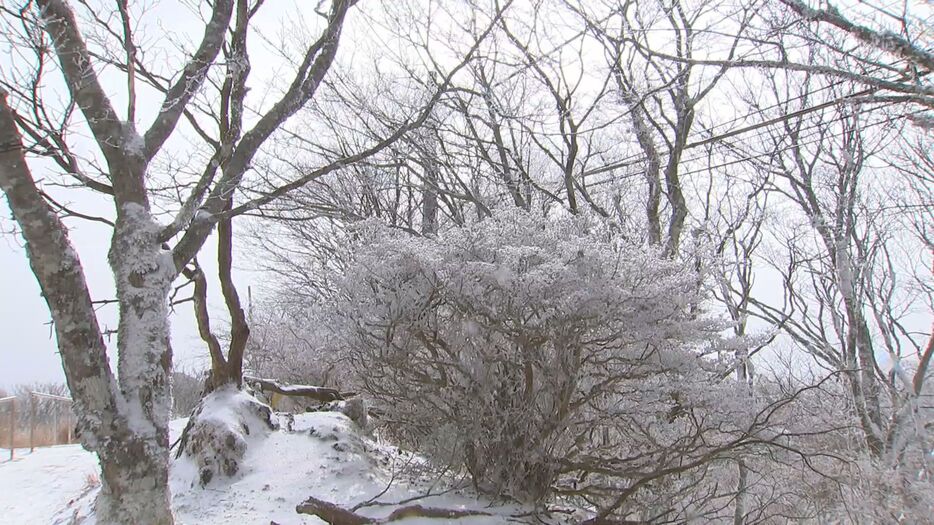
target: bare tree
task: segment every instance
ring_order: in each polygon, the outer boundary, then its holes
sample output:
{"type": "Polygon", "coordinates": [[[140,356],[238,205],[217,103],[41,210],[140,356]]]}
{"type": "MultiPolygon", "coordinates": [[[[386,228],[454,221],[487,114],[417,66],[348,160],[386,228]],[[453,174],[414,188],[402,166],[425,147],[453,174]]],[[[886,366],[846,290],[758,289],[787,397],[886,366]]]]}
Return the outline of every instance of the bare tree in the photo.
{"type": "MultiPolygon", "coordinates": [[[[233,201],[261,148],[286,121],[314,98],[336,57],[342,31],[354,0],[335,0],[322,16],[321,33],[307,45],[294,65],[294,75],[279,97],[246,126],[243,118],[250,64],[245,42],[248,24],[263,1],[219,0],[209,7],[201,38],[182,69],[163,74],[153,69],[133,32],[132,7],[119,1],[115,15],[121,26],[114,28],[93,8],[83,5],[94,33],[81,22],[69,3],[62,0],[41,0],[22,9],[2,8],[12,31],[5,38],[30,62],[4,76],[0,113],[0,183],[27,245],[28,258],[50,308],[68,384],[75,398],[83,445],[100,456],[103,486],[96,506],[100,522],[172,524],[168,485],[168,419],[171,408],[170,376],[172,365],[167,299],[173,282],[187,268],[216,227],[221,228],[222,258],[229,253],[229,219],[258,208],[322,176],[377,153],[423,122],[462,64],[454,66],[439,83],[439,88],[385,136],[349,153],[324,160],[317,169],[271,187],[238,204],[233,201]],[[114,207],[113,230],[109,261],[116,282],[119,317],[116,373],[112,370],[84,272],[60,216],[67,213],[42,191],[27,155],[35,152],[50,157],[73,183],[103,195],[114,207]],[[172,136],[182,136],[182,127],[208,144],[212,152],[195,179],[184,182],[190,190],[167,225],[156,221],[152,202],[157,193],[154,164],[172,136]],[[221,63],[226,70],[220,89],[219,136],[213,137],[201,126],[195,112],[200,94],[210,84],[210,71],[221,63]],[[56,115],[51,115],[50,93],[42,89],[51,70],[46,56],[53,51],[70,99],[56,115]],[[76,156],[72,121],[80,115],[90,132],[103,163],[102,167],[76,156]],[[163,96],[150,127],[137,131],[139,93],[144,85],[163,96]],[[126,109],[121,115],[102,83],[102,69],[121,71],[126,87],[126,109]]],[[[247,333],[241,330],[228,358],[223,381],[238,382],[240,356],[247,333]]],[[[229,281],[229,266],[222,261],[222,283],[230,311],[242,320],[242,311],[229,281]]]]}
{"type": "MultiPolygon", "coordinates": [[[[769,153],[760,166],[773,174],[766,188],[772,202],[787,203],[781,224],[770,228],[768,259],[782,281],[781,302],[763,299],[760,292],[748,296],[740,280],[722,293],[746,298],[746,311],[774,323],[821,366],[843,374],[848,407],[860,431],[861,446],[853,455],[893,470],[891,476],[872,470],[875,481],[867,482],[869,493],[879,492],[879,483],[892,489],[908,512],[923,514],[930,469],[930,437],[925,429],[930,417],[919,405],[930,357],[923,338],[907,327],[906,305],[919,300],[917,288],[904,279],[914,271],[912,259],[898,256],[903,246],[919,246],[904,219],[914,216],[909,179],[897,176],[895,170],[877,167],[873,161],[891,154],[890,131],[906,124],[899,109],[861,103],[836,103],[802,115],[797,111],[802,107],[820,107],[820,100],[838,100],[839,92],[853,86],[826,85],[810,75],[793,90],[777,73],[771,83],[779,114],[785,115],[781,129],[772,130],[763,140],[769,153]]],[[[880,511],[890,505],[878,504],[880,511]]]]}
{"type": "MultiPolygon", "coordinates": [[[[477,227],[469,216],[496,223],[500,213],[557,211],[550,220],[562,220],[568,212],[613,231],[606,236],[618,241],[643,238],[669,256],[693,262],[695,292],[710,291],[712,302],[697,300],[687,317],[703,315],[713,302],[730,322],[733,337],[744,344],[721,344],[698,360],[717,371],[706,378],[718,388],[731,387],[729,402],[761,407],[772,421],[736,430],[741,443],[704,456],[711,449],[691,448],[691,439],[705,440],[713,429],[700,409],[684,412],[682,399],[665,399],[672,416],[698,416],[697,424],[659,414],[659,424],[685,423],[671,434],[674,443],[628,462],[619,459],[619,440],[657,439],[639,416],[607,415],[617,405],[596,403],[579,414],[584,424],[568,430],[577,444],[586,444],[579,460],[557,461],[559,471],[547,489],[532,473],[552,475],[551,465],[484,462],[482,453],[461,463],[474,474],[506,485],[517,471],[538,486],[520,487],[600,509],[594,524],[636,516],[643,520],[677,521],[697,510],[704,518],[736,522],[835,516],[849,511],[867,486],[904,497],[905,508],[922,509],[926,482],[910,481],[907,473],[930,473],[929,414],[923,399],[933,349],[928,334],[912,329],[908,306],[930,302],[932,291],[926,262],[922,269],[904,263],[918,246],[930,247],[930,157],[924,136],[892,158],[893,142],[910,117],[920,129],[931,123],[910,104],[926,102],[926,71],[904,72],[886,51],[867,46],[850,47],[838,30],[813,32],[785,7],[767,2],[542,2],[504,17],[417,133],[400,138],[378,155],[315,183],[314,190],[291,195],[275,211],[286,236],[263,240],[289,280],[288,293],[276,298],[286,304],[295,295],[305,303],[333,309],[335,283],[347,286],[341,244],[359,241],[357,229],[344,227],[370,216],[414,237],[399,236],[397,244],[424,242],[425,252],[463,228],[477,227]],[[764,368],[755,353],[791,342],[797,364],[769,357],[764,368]],[[781,297],[770,297],[760,284],[778,276],[781,297]],[[771,325],[760,338],[750,323],[765,320],[771,325]],[[782,405],[781,414],[771,412],[770,402],[782,405]],[[877,177],[901,176],[885,185],[877,177]]],[[[429,285],[418,294],[403,280],[399,294],[425,307],[410,319],[354,327],[363,340],[344,350],[377,401],[391,407],[396,434],[410,444],[435,453],[421,434],[438,430],[430,409],[403,418],[397,413],[427,403],[419,393],[462,375],[464,384],[480,383],[457,367],[467,337],[444,317],[464,304],[438,307],[448,296],[429,285]],[[410,320],[421,338],[385,341],[410,320]],[[380,384],[409,374],[418,387],[380,384]]],[[[410,102],[403,93],[380,99],[381,105],[354,94],[356,89],[340,89],[363,122],[385,122],[410,102]]],[[[357,300],[364,294],[378,294],[403,263],[383,269],[370,288],[350,294],[356,314],[369,323],[375,307],[357,300]]],[[[309,314],[289,344],[320,352],[320,318],[309,314]]],[[[523,399],[523,352],[505,343],[515,371],[494,384],[514,382],[515,398],[523,399]]],[[[376,127],[351,130],[332,116],[328,129],[342,131],[341,148],[372,137],[376,127]]],[[[630,401],[647,387],[618,389],[611,403],[630,401]]],[[[372,256],[372,271],[398,246],[390,242],[372,256]]],[[[439,61],[426,59],[436,75],[417,80],[425,87],[438,85],[439,61]]],[[[505,444],[484,442],[517,462],[525,461],[505,444]]],[[[451,394],[451,405],[475,401],[463,392],[451,394]]],[[[352,86],[352,76],[331,77],[335,85],[352,86]]],[[[411,44],[431,58],[428,44],[413,38],[411,44]]],[[[477,423],[457,412],[455,424],[477,423]]],[[[512,321],[486,321],[491,327],[509,326],[512,321]]],[[[516,418],[530,416],[509,402],[516,418]]],[[[533,372],[533,378],[562,375],[533,372]]]]}
{"type": "Polygon", "coordinates": [[[756,2],[740,3],[728,17],[735,26],[722,38],[728,42],[725,62],[710,71],[695,66],[691,61],[696,51],[706,45],[708,5],[661,1],[642,4],[627,2],[616,8],[611,5],[594,8],[583,3],[572,8],[601,45],[614,82],[617,96],[631,123],[641,155],[594,169],[592,173],[607,172],[617,165],[640,164],[644,166],[647,189],[645,200],[645,214],[650,244],[662,245],[669,256],[677,255],[689,212],[681,174],[684,170],[685,153],[695,126],[698,104],[714,90],[729,68],[729,62],[735,55],[754,12],[756,2]],[[661,197],[667,199],[668,219],[662,220],[661,197]],[[660,31],[671,37],[660,41],[652,35],[660,31]],[[666,58],[659,57],[656,52],[666,53],[666,58]],[[663,238],[662,229],[666,222],[667,227],[663,238]]]}

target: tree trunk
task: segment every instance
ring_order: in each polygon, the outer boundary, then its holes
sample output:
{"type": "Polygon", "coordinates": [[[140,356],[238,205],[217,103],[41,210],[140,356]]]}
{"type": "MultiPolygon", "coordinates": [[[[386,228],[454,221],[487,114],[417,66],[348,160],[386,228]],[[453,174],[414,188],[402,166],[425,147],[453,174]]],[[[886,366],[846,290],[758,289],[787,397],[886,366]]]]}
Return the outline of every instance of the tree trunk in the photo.
{"type": "Polygon", "coordinates": [[[22,142],[4,92],[0,91],[0,176],[0,185],[25,239],[28,258],[50,310],[67,382],[75,403],[82,446],[98,454],[102,469],[102,488],[97,501],[98,523],[168,525],[173,523],[168,485],[168,411],[171,405],[168,380],[172,353],[168,344],[167,295],[173,275],[171,256],[162,252],[154,241],[155,224],[143,207],[137,204],[126,205],[119,214],[110,259],[116,275],[121,312],[119,331],[119,392],[106,355],[106,349],[80,262],[70,242],[65,227],[40,194],[24,159],[22,142]]]}
{"type": "MultiPolygon", "coordinates": [[[[226,358],[217,337],[212,332],[207,304],[207,284],[206,277],[196,260],[194,269],[187,269],[183,272],[194,284],[193,302],[200,336],[208,346],[211,359],[211,372],[203,395],[229,384],[241,388],[243,380],[243,360],[246,346],[249,340],[250,330],[232,275],[233,248],[232,243],[232,219],[227,218],[218,222],[218,275],[222,292],[231,320],[230,340],[228,353],[226,358]]],[[[225,210],[230,210],[232,202],[226,206],[225,210]]]]}
{"type": "Polygon", "coordinates": [[[171,498],[168,486],[169,449],[167,443],[163,446],[152,441],[136,439],[116,446],[111,450],[100,453],[102,472],[101,480],[102,484],[95,508],[98,523],[164,525],[174,524],[171,512],[171,498]]]}
{"type": "Polygon", "coordinates": [[[651,129],[644,116],[645,109],[639,96],[629,88],[621,73],[616,74],[618,87],[624,92],[623,98],[629,109],[630,117],[637,139],[646,159],[645,174],[648,190],[645,208],[649,244],[655,246],[661,244],[661,223],[659,212],[661,197],[660,158],[651,129]]]}
{"type": "MultiPolygon", "coordinates": [[[[230,341],[228,355],[226,361],[226,369],[225,380],[227,384],[232,384],[239,388],[242,384],[244,354],[250,335],[250,328],[232,277],[232,265],[233,255],[232,238],[233,234],[232,219],[228,218],[218,222],[218,258],[219,278],[223,295],[231,320],[230,341]]],[[[232,200],[225,209],[230,210],[232,204],[232,200]]],[[[220,386],[215,383],[215,388],[220,386]]]]}
{"type": "Polygon", "coordinates": [[[745,522],[745,507],[747,492],[747,476],[748,470],[744,461],[741,458],[738,462],[738,473],[737,490],[734,509],[733,520],[734,525],[743,525],[745,522]]]}
{"type": "MultiPolygon", "coordinates": [[[[116,284],[119,313],[118,336],[119,412],[125,424],[125,434],[118,439],[108,439],[99,451],[102,469],[102,489],[97,502],[98,519],[105,523],[133,523],[172,524],[172,518],[168,485],[169,451],[168,422],[172,405],[170,383],[172,360],[169,323],[168,297],[176,272],[171,252],[162,249],[159,239],[160,227],[151,217],[145,195],[140,191],[140,202],[127,202],[119,207],[109,257],[116,284]]],[[[142,178],[143,169],[136,176],[142,178]]]]}
{"type": "Polygon", "coordinates": [[[687,203],[683,194],[679,171],[681,158],[685,148],[694,117],[693,109],[685,107],[690,103],[686,100],[687,95],[683,94],[679,103],[682,107],[678,108],[678,116],[674,140],[664,174],[666,183],[668,200],[671,208],[665,255],[670,258],[676,258],[678,254],[685,221],[688,215],[687,203]]]}
{"type": "Polygon", "coordinates": [[[437,177],[432,160],[428,160],[429,163],[425,173],[425,179],[422,186],[422,209],[421,232],[424,235],[433,235],[437,234],[438,226],[438,199],[437,186],[438,182],[437,177]]]}

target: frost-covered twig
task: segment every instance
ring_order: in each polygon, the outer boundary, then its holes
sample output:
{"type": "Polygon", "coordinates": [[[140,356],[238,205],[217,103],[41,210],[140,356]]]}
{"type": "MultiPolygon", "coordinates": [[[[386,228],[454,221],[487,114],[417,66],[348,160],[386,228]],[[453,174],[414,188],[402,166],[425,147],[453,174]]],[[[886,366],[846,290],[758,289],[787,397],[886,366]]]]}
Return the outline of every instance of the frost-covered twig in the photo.
{"type": "Polygon", "coordinates": [[[449,493],[456,489],[456,487],[452,487],[442,491],[433,493],[431,491],[394,502],[383,502],[375,501],[378,497],[382,496],[391,485],[391,482],[383,492],[364,502],[359,503],[352,508],[353,511],[372,506],[396,506],[431,497],[435,497],[449,493]]]}
{"type": "Polygon", "coordinates": [[[363,507],[379,505],[384,505],[385,503],[375,501],[384,495],[385,495],[392,486],[399,472],[407,467],[415,456],[414,455],[410,455],[400,470],[395,469],[395,458],[393,458],[393,465],[391,478],[385,487],[378,493],[369,499],[355,505],[351,510],[356,511],[363,507]]]}

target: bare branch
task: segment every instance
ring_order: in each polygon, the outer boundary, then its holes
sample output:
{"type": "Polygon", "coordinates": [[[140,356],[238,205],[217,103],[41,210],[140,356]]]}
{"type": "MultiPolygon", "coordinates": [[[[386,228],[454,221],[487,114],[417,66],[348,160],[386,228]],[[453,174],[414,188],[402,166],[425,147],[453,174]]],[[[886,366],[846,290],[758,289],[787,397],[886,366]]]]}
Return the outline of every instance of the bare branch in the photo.
{"type": "Polygon", "coordinates": [[[63,0],[37,0],[42,16],[46,23],[46,29],[52,38],[69,91],[85,117],[96,141],[109,162],[113,162],[122,157],[122,148],[126,141],[124,125],[120,120],[113,108],[112,103],[105,93],[93,68],[90,54],[78,28],[74,13],[63,0]]]}
{"type": "Polygon", "coordinates": [[[233,0],[215,0],[210,21],[205,27],[205,32],[199,47],[183,70],[179,78],[167,91],[159,113],[151,127],[146,131],[144,139],[146,159],[152,159],[175,128],[188,103],[201,86],[224,41],[226,31],[232,15],[233,0]]]}
{"type": "Polygon", "coordinates": [[[784,4],[809,21],[826,22],[854,36],[867,44],[894,54],[930,71],[934,71],[934,54],[913,44],[904,38],[894,33],[887,31],[877,31],[867,27],[856,24],[841,15],[840,11],[828,1],[826,9],[813,9],[800,0],[779,0],[784,4]]]}

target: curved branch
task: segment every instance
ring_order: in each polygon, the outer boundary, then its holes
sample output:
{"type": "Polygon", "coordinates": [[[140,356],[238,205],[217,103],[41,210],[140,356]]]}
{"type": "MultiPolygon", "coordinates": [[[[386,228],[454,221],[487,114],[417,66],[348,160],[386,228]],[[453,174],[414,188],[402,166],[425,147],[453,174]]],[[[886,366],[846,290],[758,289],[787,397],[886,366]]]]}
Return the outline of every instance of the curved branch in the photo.
{"type": "Polygon", "coordinates": [[[52,38],[56,52],[68,89],[84,116],[99,146],[108,162],[118,159],[121,154],[120,147],[124,142],[124,127],[102,87],[92,65],[90,54],[79,30],[73,11],[61,0],[37,0],[42,16],[46,23],[46,30],[52,38]]]}

